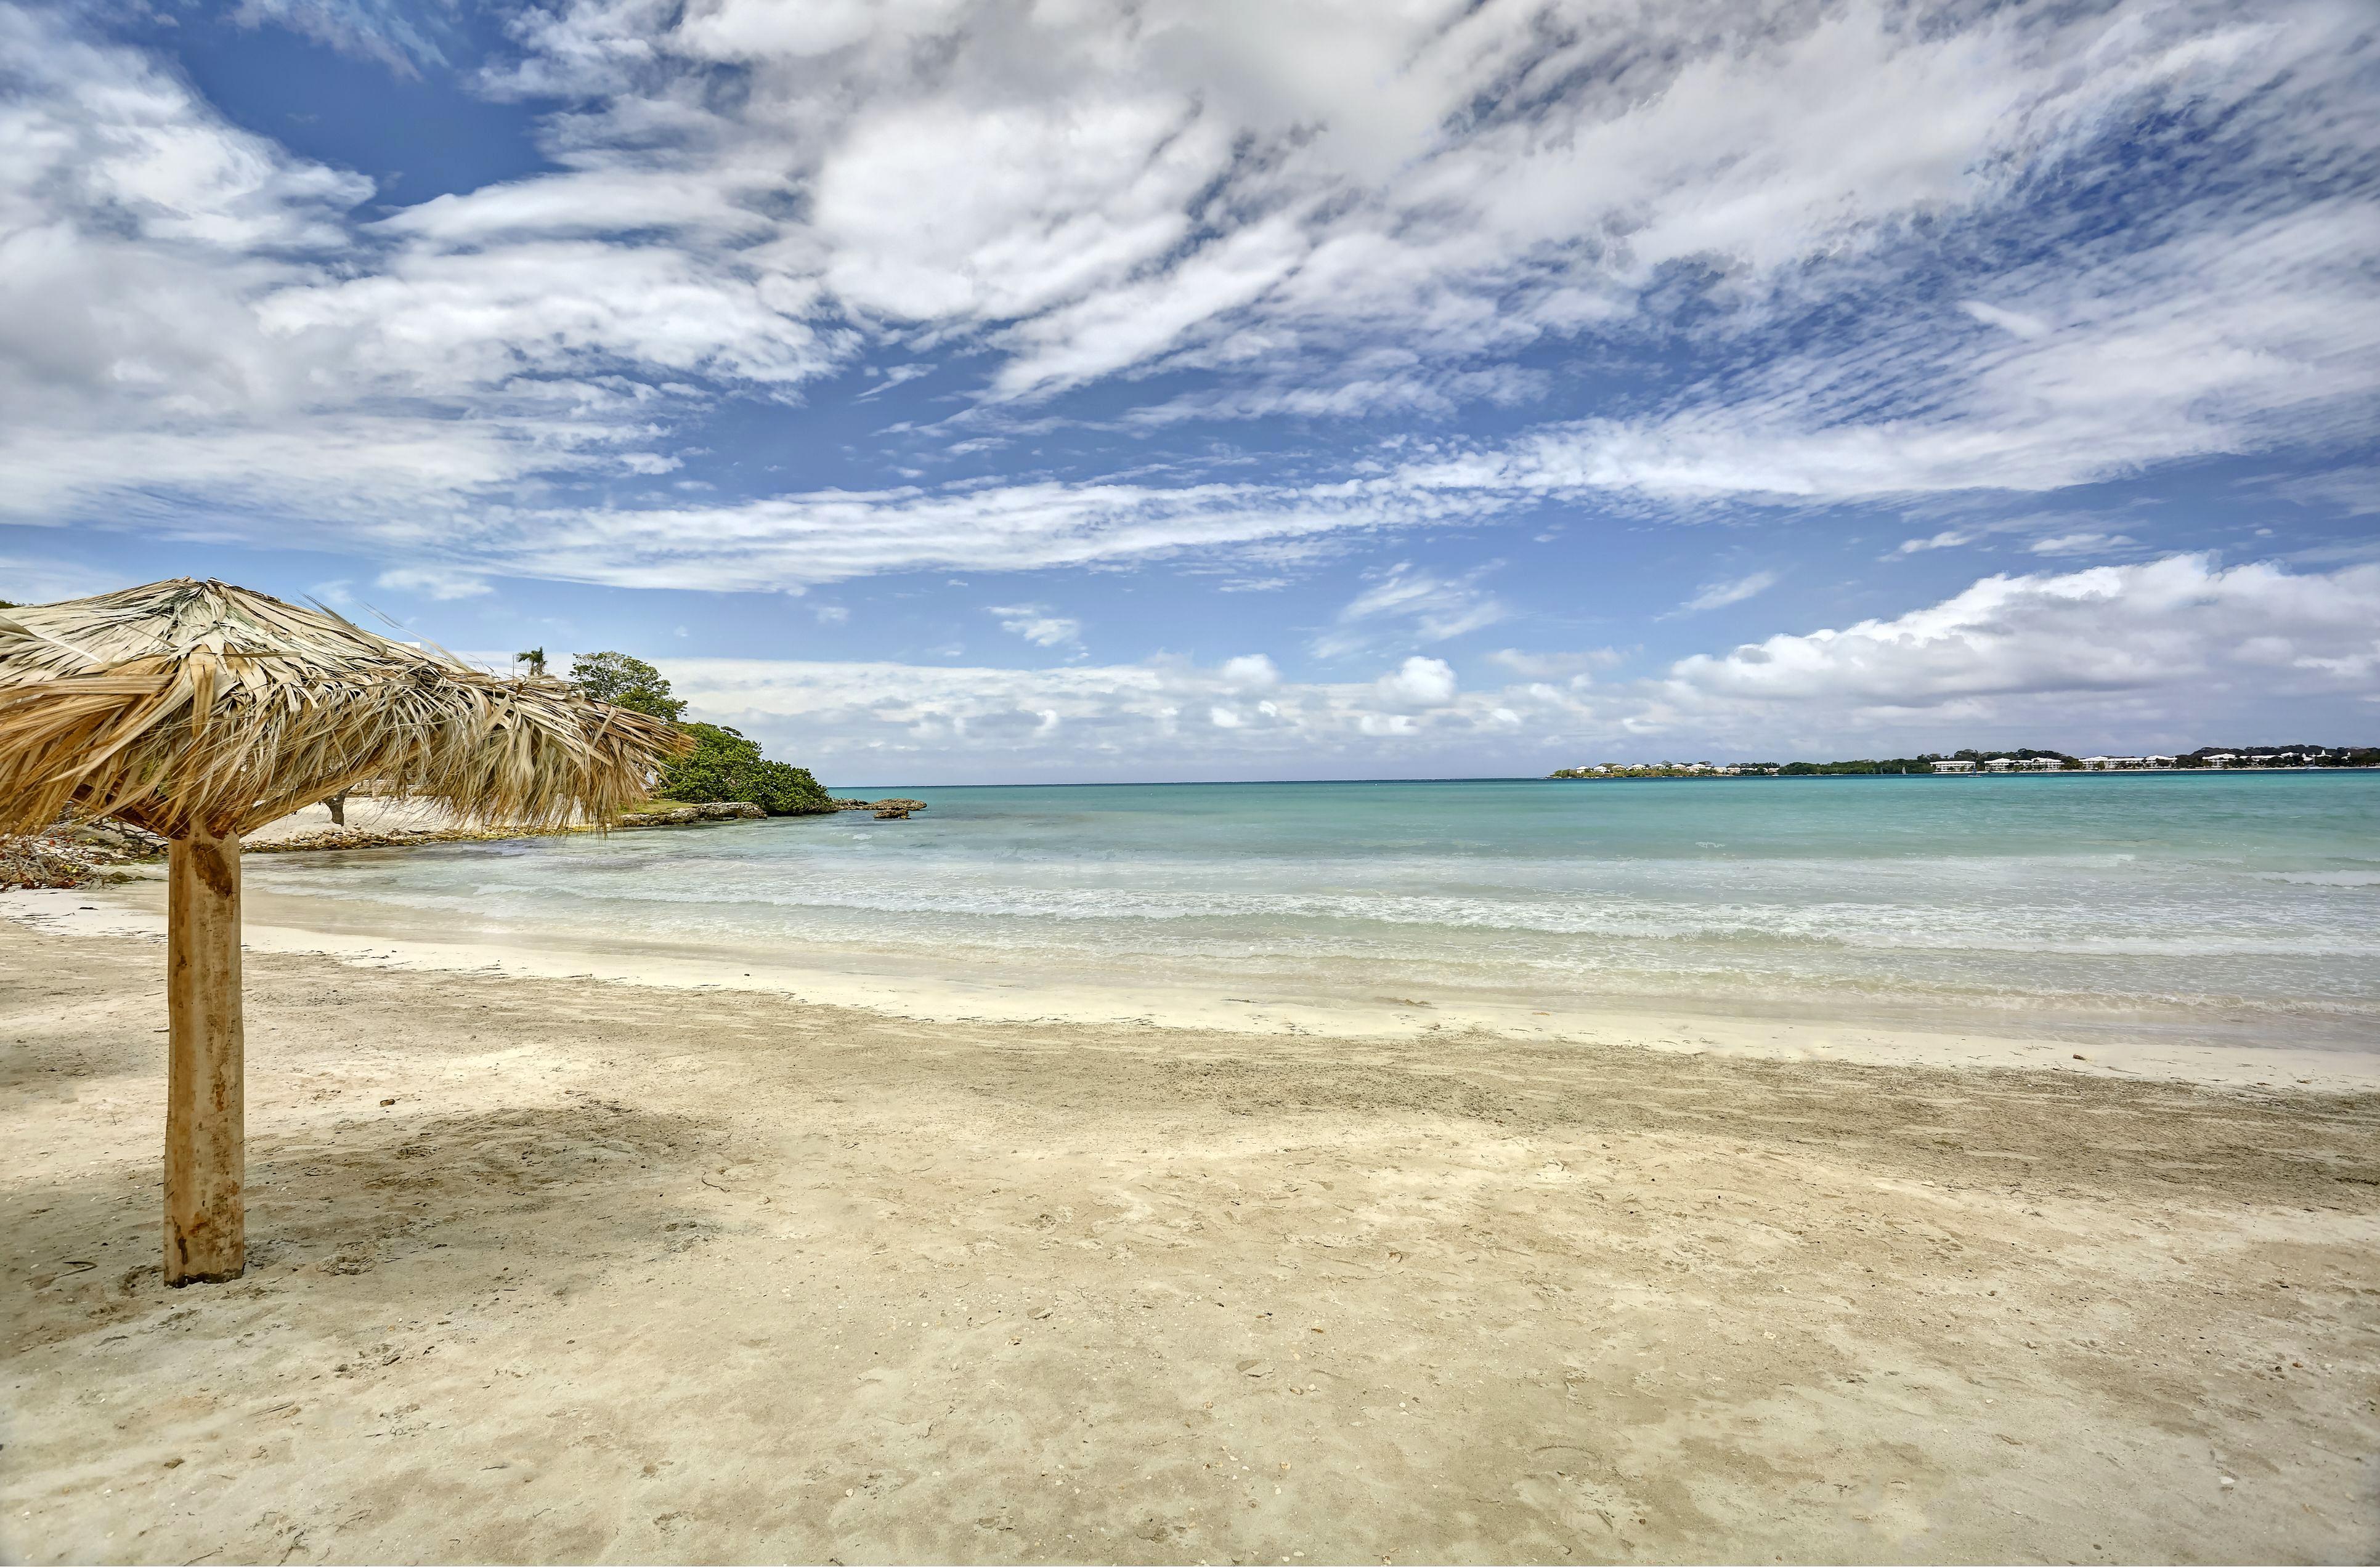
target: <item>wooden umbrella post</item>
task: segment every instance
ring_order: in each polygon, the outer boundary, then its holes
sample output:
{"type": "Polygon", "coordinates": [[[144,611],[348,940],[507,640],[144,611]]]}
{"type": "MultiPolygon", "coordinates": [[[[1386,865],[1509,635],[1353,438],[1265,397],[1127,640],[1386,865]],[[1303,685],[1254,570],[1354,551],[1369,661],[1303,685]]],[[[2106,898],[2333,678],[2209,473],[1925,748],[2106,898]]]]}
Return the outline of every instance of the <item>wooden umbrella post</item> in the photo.
{"type": "Polygon", "coordinates": [[[169,1051],[164,1202],[164,1282],[172,1286],[235,1279],[244,1271],[244,1103],[239,901],[239,844],[237,836],[214,837],[196,831],[170,844],[168,871],[168,971],[169,1051]]]}
{"type": "Polygon", "coordinates": [[[589,698],[556,680],[504,681],[443,653],[376,636],[327,611],[309,611],[224,582],[176,579],[79,600],[0,610],[0,832],[42,832],[64,820],[122,820],[169,835],[167,1120],[164,1180],[164,1278],[171,1285],[238,1278],[244,1270],[244,1124],[238,833],[369,780],[391,793],[440,798],[467,819],[555,825],[577,814],[600,824],[648,793],[662,762],[693,750],[694,738],[666,721],[589,698]]]}

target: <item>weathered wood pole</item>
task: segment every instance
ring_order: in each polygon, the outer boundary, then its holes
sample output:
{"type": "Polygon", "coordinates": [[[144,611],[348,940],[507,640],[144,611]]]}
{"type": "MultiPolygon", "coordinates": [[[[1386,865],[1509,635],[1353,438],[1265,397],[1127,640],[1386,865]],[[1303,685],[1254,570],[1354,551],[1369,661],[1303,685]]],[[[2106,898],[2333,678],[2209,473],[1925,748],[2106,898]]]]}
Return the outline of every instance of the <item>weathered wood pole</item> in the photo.
{"type": "Polygon", "coordinates": [[[168,869],[168,969],[169,1049],[164,1208],[164,1278],[168,1286],[235,1279],[244,1271],[244,1105],[238,839],[195,832],[170,844],[168,869]]]}

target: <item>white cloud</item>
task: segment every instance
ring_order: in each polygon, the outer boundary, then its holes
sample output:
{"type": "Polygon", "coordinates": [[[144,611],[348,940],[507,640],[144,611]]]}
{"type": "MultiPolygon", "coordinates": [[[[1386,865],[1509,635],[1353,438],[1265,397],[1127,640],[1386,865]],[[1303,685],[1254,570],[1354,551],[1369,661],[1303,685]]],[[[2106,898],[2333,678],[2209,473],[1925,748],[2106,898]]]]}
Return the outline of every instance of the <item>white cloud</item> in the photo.
{"type": "Polygon", "coordinates": [[[1973,541],[1974,534],[1957,529],[1947,529],[1925,538],[1914,538],[1902,541],[1894,553],[1900,555],[1907,555],[1937,550],[1962,546],[1973,541]]]}
{"type": "Polygon", "coordinates": [[[1706,585],[1679,606],[1677,613],[1699,613],[1744,601],[1766,591],[1779,581],[1777,573],[1763,570],[1736,578],[1719,580],[1706,585]]]}
{"type": "Polygon", "coordinates": [[[1037,646],[1048,648],[1075,645],[1080,641],[1081,624],[1079,620],[1051,613],[1044,607],[1036,604],[990,607],[986,612],[999,619],[1002,628],[1037,646]]]}
{"type": "MultiPolygon", "coordinates": [[[[1687,4],[1654,8],[1148,5],[1126,13],[947,4],[783,7],[716,0],[678,8],[567,0],[519,18],[516,86],[566,91],[573,112],[544,123],[549,172],[373,216],[371,183],[240,128],[171,71],[50,11],[0,5],[0,508],[18,521],[184,526],[276,544],[298,519],[397,565],[381,580],[443,598],[487,592],[486,573],[710,589],[798,586],[931,565],[981,571],[1135,561],[1487,520],[1582,497],[1825,500],[1996,488],[2046,491],[2197,456],[2350,439],[2372,424],[2380,339],[2366,274],[2380,223],[2347,176],[2378,144],[2351,6],[2119,3],[2085,11],[1687,4]],[[1628,350],[1678,325],[1647,282],[1706,275],[1688,337],[1718,369],[1638,417],[1556,422],[1498,443],[1426,442],[1324,478],[1076,481],[794,492],[726,505],[649,505],[686,427],[723,397],[783,397],[876,354],[879,390],[945,363],[991,397],[1029,402],[1093,379],[1169,370],[1164,400],[1128,418],[1144,433],[1196,418],[1435,418],[1547,390],[1502,360],[1525,343],[1569,336],[1628,350]],[[1909,298],[1912,234],[1961,235],[1963,223],[2009,239],[1983,261],[1951,243],[1949,290],[1909,298]],[[2026,214],[2081,171],[2129,206],[2098,227],[2026,214]],[[2220,165],[2143,195],[2100,156],[2114,145],[2220,165]],[[1814,308],[1866,323],[1851,337],[1785,331],[1814,308]],[[725,60],[740,74],[734,95],[703,91],[725,60]]],[[[1476,579],[1410,569],[1371,584],[1313,644],[1328,657],[1451,641],[1506,614],[1476,579]]],[[[371,0],[246,0],[244,12],[397,64],[435,58],[436,31],[371,0]]],[[[1035,646],[1079,648],[1080,625],[1038,609],[1003,617],[1035,646]]],[[[2129,542],[2070,532],[2031,548],[2068,555],[2129,542]]]]}
{"type": "Polygon", "coordinates": [[[1280,673],[1271,659],[1261,653],[1229,658],[1220,666],[1219,676],[1225,685],[1239,690],[1260,690],[1269,689],[1281,684],[1280,673]]]}
{"type": "Polygon", "coordinates": [[[436,38],[435,11],[388,5],[382,0],[240,0],[231,18],[241,26],[254,27],[270,24],[285,27],[347,55],[378,62],[404,78],[419,77],[419,67],[445,64],[446,57],[436,38]]]}
{"type": "Polygon", "coordinates": [[[2027,546],[2029,553],[2044,555],[2062,555],[2101,553],[2132,545],[2136,542],[2131,536],[2093,531],[2079,531],[2037,539],[2027,546]]]}
{"type": "Polygon", "coordinates": [[[1396,709],[1442,707],[1453,702],[1457,683],[1454,672],[1445,661],[1414,655],[1407,658],[1394,673],[1381,677],[1376,684],[1383,701],[1396,709]]]}
{"type": "Polygon", "coordinates": [[[1164,658],[1136,664],[1027,670],[856,662],[664,659],[662,667],[698,715],[768,737],[776,751],[849,775],[974,778],[996,776],[1181,776],[1198,768],[1273,773],[1301,766],[1361,771],[1438,747],[1471,748],[1482,735],[1509,735],[1511,724],[1495,713],[1512,705],[1459,693],[1451,671],[1440,661],[1415,658],[1380,681],[1341,684],[1273,683],[1263,699],[1250,703],[1248,675],[1164,658]]]}
{"type": "MultiPolygon", "coordinates": [[[[939,563],[995,570],[1019,531],[1026,566],[1471,519],[1578,494],[1826,499],[1975,489],[2046,490],[2213,453],[2321,446],[2371,426],[2380,346],[2364,269],[2380,221],[2346,176],[2379,144],[2356,6],[2289,0],[2260,7],[2123,0],[2098,8],[1682,4],[1664,7],[1152,4],[1122,9],[930,2],[879,6],[565,0],[518,14],[494,87],[571,102],[541,126],[548,171],[372,217],[370,184],[233,125],[173,72],[51,10],[0,4],[0,51],[17,73],[0,116],[0,449],[12,516],[36,521],[204,516],[222,533],[260,539],[327,519],[358,549],[605,581],[779,586],[939,563]],[[1141,429],[1189,417],[1437,415],[1556,385],[1512,365],[1522,346],[1572,337],[1626,352],[1676,331],[1723,366],[1638,418],[1572,420],[1327,480],[1171,488],[1050,480],[974,493],[781,494],[716,510],[640,509],[674,434],[727,397],[783,398],[873,354],[886,387],[925,361],[978,367],[983,397],[1034,400],[1093,379],[1178,370],[1141,429]],[[806,518],[858,516],[863,538],[811,568],[806,518]],[[2124,204],[2120,223],[2083,224],[2057,202],[2091,188],[2124,204]],[[1955,308],[1907,290],[1912,272],[1949,272],[1955,308]],[[590,506],[570,485],[620,478],[620,502],[590,506]],[[1856,332],[1793,332],[1816,310],[1856,332]]],[[[374,0],[247,0],[244,12],[400,65],[437,56],[435,27],[374,0]]]]}
{"type": "Polygon", "coordinates": [[[2004,329],[2022,338],[2031,340],[2046,336],[2052,329],[2049,323],[2038,317],[1998,308],[1978,300],[1961,301],[1961,309],[1977,321],[2004,329]]]}
{"type": "Polygon", "coordinates": [[[487,595],[494,591],[490,584],[473,573],[443,567],[429,566],[396,568],[382,572],[376,579],[378,586],[402,591],[418,592],[437,601],[451,601],[487,595]]]}
{"type": "MultiPolygon", "coordinates": [[[[1838,629],[1783,634],[1726,652],[1687,657],[1652,679],[1587,686],[1536,677],[1466,691],[1447,662],[1415,656],[1376,681],[1316,684],[1276,677],[1254,704],[1244,659],[1212,669],[1180,661],[1028,670],[885,663],[664,658],[662,667],[702,718],[738,724],[786,756],[847,778],[972,782],[1021,778],[1323,776],[1543,771],[1599,751],[1792,756],[1893,755],[1982,742],[2138,750],[2205,743],[2333,737],[2338,713],[2380,687],[2380,565],[2296,574],[2265,563],[2227,568],[2186,555],[2052,576],[1988,577],[1934,605],[1838,629]]],[[[1559,668],[1608,661],[1609,654],[1529,654],[1559,668]]]]}
{"type": "Polygon", "coordinates": [[[1478,584],[1492,567],[1482,567],[1450,579],[1401,562],[1381,573],[1374,583],[1340,611],[1334,626],[1313,639],[1312,651],[1323,658],[1340,658],[1389,639],[1428,642],[1447,640],[1501,621],[1508,613],[1505,606],[1478,584]]]}
{"type": "Polygon", "coordinates": [[[2359,565],[2326,575],[2296,575],[2262,563],[2221,569],[2204,555],[2178,555],[2142,565],[2096,567],[2061,576],[1986,577],[1944,602],[1897,617],[1798,635],[1781,634],[1721,655],[1697,655],[1677,662],[1660,684],[1661,698],[1680,710],[1812,708],[1836,725],[1872,712],[1954,708],[1980,716],[2012,706],[2049,713],[2056,699],[2092,695],[2164,700],[2166,716],[2247,715],[2266,698],[2350,690],[2380,669],[2380,565],[2359,565]]]}

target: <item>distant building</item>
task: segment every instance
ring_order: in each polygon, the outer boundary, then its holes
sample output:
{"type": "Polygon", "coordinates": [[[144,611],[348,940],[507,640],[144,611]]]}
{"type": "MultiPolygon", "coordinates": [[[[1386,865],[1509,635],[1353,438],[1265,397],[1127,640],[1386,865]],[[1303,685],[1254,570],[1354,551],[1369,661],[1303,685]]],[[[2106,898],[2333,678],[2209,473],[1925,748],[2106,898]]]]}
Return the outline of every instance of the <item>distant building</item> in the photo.
{"type": "Polygon", "coordinates": [[[2237,765],[2242,759],[2239,755],[2232,753],[2210,754],[2203,759],[2204,764],[2209,767],[2220,768],[2237,765]]]}
{"type": "Polygon", "coordinates": [[[1977,771],[1976,763],[1967,760],[1945,760],[1933,762],[1932,769],[1936,773],[1949,774],[1972,774],[1977,771]]]}
{"type": "MultiPolygon", "coordinates": [[[[1987,759],[1983,765],[1983,771],[1994,773],[2006,773],[2014,771],[2018,764],[2015,759],[1999,758],[1987,759]]],[[[1954,764],[1937,762],[1936,771],[1945,771],[1956,765],[1969,771],[1973,771],[1973,764],[1954,764]]]]}

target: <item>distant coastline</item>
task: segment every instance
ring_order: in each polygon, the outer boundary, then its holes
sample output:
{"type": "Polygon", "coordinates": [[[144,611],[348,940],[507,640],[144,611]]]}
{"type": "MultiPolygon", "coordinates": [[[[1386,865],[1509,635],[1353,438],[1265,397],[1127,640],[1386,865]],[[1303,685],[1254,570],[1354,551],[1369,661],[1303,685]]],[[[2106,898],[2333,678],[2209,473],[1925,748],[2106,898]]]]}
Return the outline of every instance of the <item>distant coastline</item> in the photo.
{"type": "Polygon", "coordinates": [[[2380,747],[2337,747],[2301,745],[2289,747],[2204,747],[2184,754],[2075,756],[2049,750],[1962,751],[1900,759],[1864,759],[1823,762],[1754,761],[1723,763],[1702,761],[1605,762],[1558,769],[1546,776],[1557,780],[1909,775],[1985,776],[2109,772],[2212,772],[2380,770],[2380,747]]]}

